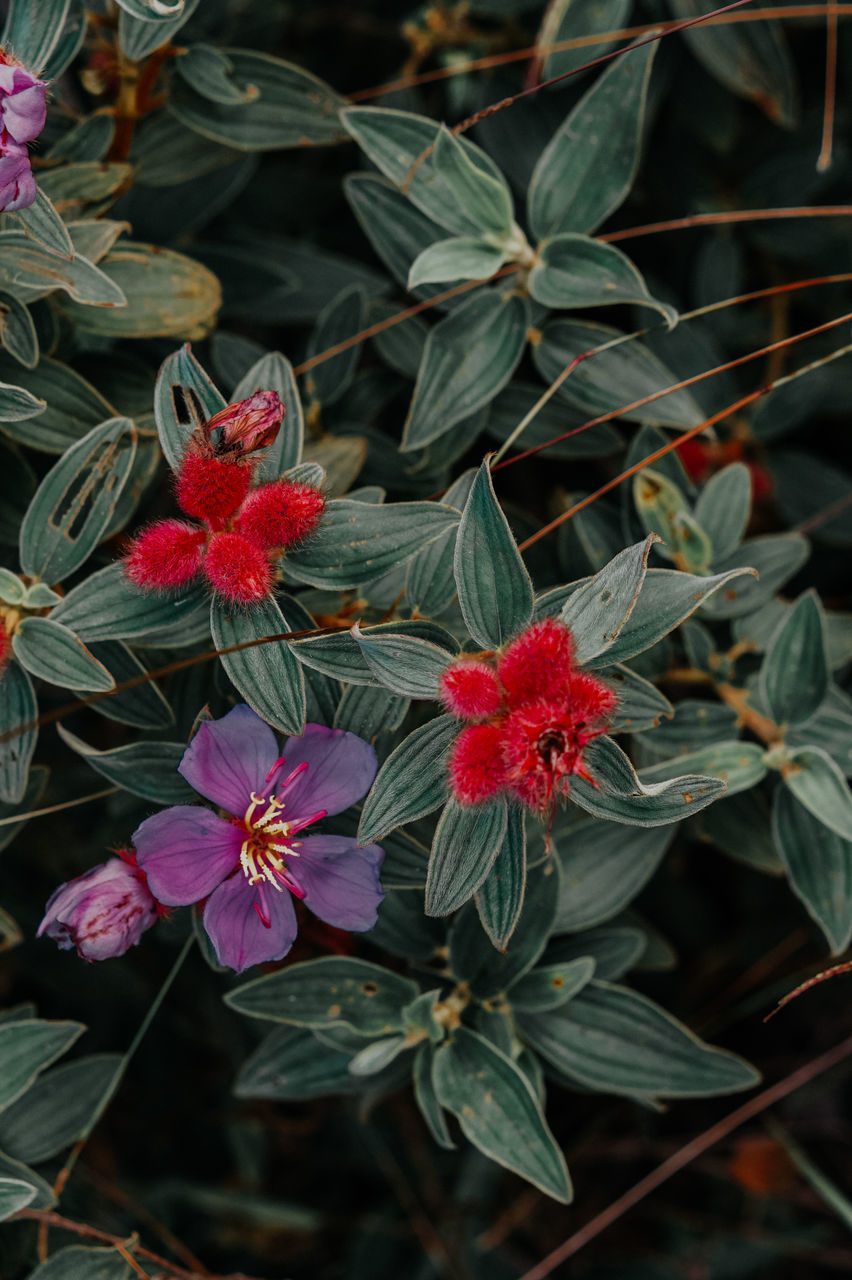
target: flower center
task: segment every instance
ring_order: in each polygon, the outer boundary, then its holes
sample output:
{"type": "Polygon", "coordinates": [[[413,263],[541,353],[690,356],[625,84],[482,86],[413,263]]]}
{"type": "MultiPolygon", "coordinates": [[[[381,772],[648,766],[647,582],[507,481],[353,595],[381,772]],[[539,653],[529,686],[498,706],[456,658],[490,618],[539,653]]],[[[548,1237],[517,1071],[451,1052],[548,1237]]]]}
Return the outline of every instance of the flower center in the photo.
{"type": "Polygon", "coordinates": [[[300,842],[289,839],[296,825],[280,818],[286,805],[273,795],[267,796],[251,792],[251,800],[242,819],[247,835],[239,852],[242,869],[250,885],[268,883],[280,893],[286,887],[301,899],[305,895],[287,871],[283,857],[299,857],[296,848],[300,842]]]}

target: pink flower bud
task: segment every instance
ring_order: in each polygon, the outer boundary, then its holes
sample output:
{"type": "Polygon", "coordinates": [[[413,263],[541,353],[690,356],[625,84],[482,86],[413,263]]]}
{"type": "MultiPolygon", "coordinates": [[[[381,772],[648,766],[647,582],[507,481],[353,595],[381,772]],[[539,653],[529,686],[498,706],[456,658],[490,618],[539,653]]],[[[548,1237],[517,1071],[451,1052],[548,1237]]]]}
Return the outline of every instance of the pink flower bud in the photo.
{"type": "Polygon", "coordinates": [[[38,929],[38,936],[46,935],[54,939],[62,950],[75,948],[80,957],[89,961],[99,961],[119,956],[138,943],[143,933],[155,923],[159,915],[158,904],[149,890],[145,874],[137,865],[133,853],[123,852],[119,856],[60,886],[48,901],[45,915],[38,929]]]}
{"type": "Polygon", "coordinates": [[[47,83],[39,79],[11,57],[7,52],[0,50],[0,144],[5,148],[10,140],[19,144],[35,140],[44,128],[46,116],[46,105],[45,98],[47,83]]]}
{"type": "Polygon", "coordinates": [[[232,452],[244,455],[272,445],[277,436],[286,410],[276,391],[258,391],[247,399],[228,406],[209,419],[204,428],[205,436],[218,454],[232,452]],[[221,433],[214,441],[212,436],[215,431],[221,433]]]}

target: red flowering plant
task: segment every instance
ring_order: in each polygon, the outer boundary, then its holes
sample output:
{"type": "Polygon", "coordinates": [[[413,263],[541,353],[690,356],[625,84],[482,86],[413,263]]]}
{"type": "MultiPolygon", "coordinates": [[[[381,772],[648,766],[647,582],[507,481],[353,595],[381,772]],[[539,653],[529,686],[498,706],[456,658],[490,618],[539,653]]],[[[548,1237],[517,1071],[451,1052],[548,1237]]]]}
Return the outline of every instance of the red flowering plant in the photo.
{"type": "Polygon", "coordinates": [[[358,836],[365,843],[443,806],[433,840],[426,889],[427,913],[445,915],[476,895],[485,928],[497,945],[504,945],[518,918],[490,919],[488,884],[493,866],[523,856],[523,809],[543,822],[546,847],[557,806],[568,800],[595,816],[637,826],[664,826],[703,808],[726,790],[724,781],[700,769],[678,776],[651,768],[640,778],[627,756],[608,734],[646,730],[673,713],[667,699],[623,662],[652,646],[722,587],[748,571],[742,567],[699,578],[690,573],[647,568],[656,533],[620,553],[595,576],[536,596],[505,516],[497,505],[487,461],[471,481],[454,548],[454,577],[463,624],[470,637],[460,653],[436,636],[412,637],[353,627],[352,634],[371,676],[400,695],[435,698],[447,711],[410,734],[385,761],[364,807],[358,836]]]}

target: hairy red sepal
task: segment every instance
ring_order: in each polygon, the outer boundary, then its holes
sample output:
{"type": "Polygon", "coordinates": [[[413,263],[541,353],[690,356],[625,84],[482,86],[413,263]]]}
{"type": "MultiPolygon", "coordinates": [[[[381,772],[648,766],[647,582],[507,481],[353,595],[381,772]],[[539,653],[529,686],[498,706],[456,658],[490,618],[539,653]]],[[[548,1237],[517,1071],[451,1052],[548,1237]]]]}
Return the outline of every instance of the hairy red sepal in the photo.
{"type": "Polygon", "coordinates": [[[175,519],[167,519],[156,523],[141,532],[133,541],[124,562],[125,573],[136,586],[150,590],[171,590],[184,586],[194,578],[201,568],[202,550],[206,535],[204,530],[175,519]]]}
{"type": "Polygon", "coordinates": [[[240,533],[232,532],[223,532],[212,535],[204,562],[204,571],[209,581],[218,594],[230,602],[241,604],[256,603],[267,596],[273,584],[272,569],[263,550],[240,533]]]}
{"type": "Polygon", "coordinates": [[[287,547],[301,541],[314,530],[327,505],[322,493],[311,485],[293,481],[282,480],[261,485],[249,493],[239,513],[236,524],[240,532],[263,548],[287,547]]]}
{"type": "Polygon", "coordinates": [[[461,719],[470,720],[490,719],[500,711],[502,694],[494,668],[481,660],[471,659],[452,663],[441,676],[441,696],[444,704],[450,712],[461,719]]]}

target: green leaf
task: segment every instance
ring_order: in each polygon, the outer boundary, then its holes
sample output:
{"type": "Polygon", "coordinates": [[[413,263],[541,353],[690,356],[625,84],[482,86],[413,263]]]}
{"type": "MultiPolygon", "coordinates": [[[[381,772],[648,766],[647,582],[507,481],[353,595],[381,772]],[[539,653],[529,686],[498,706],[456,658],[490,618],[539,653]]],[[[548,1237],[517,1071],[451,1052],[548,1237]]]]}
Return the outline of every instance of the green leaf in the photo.
{"type": "MultiPolygon", "coordinates": [[[[293,642],[293,650],[297,658],[307,666],[345,683],[377,686],[378,682],[358,643],[350,631],[339,631],[324,636],[310,637],[293,642]]],[[[454,655],[457,651],[458,645],[451,635],[440,625],[424,619],[411,619],[371,626],[366,635],[372,640],[387,636],[399,636],[412,637],[433,643],[454,655]]],[[[297,618],[292,609],[292,598],[281,602],[286,617],[289,611],[291,624],[296,621],[300,630],[315,625],[309,615],[304,618],[297,618]]]]}
{"type": "Polygon", "coordinates": [[[596,967],[594,958],[590,956],[581,956],[571,961],[543,966],[531,970],[514,983],[507,993],[507,998],[513,1009],[525,1012],[544,1012],[562,1005],[572,998],[592,979],[596,967]]]}
{"type": "MultiPolygon", "coordinates": [[[[93,704],[93,709],[108,718],[143,729],[157,730],[174,725],[174,714],[159,687],[153,680],[146,679],[133,688],[123,690],[93,704]]],[[[117,684],[147,675],[148,670],[133,651],[119,641],[92,642],[88,647],[93,656],[105,667],[117,684]]]]}
{"type": "Polygon", "coordinates": [[[188,343],[163,361],[158,374],[154,395],[154,412],[161,446],[165,457],[172,469],[178,469],[192,431],[226,406],[226,401],[192,353],[188,343]]]}
{"type": "Polygon", "coordinates": [[[277,392],[286,410],[284,420],[276,440],[262,453],[256,474],[259,482],[276,480],[284,471],[297,465],[301,459],[303,440],[303,413],[297,385],[290,361],[276,351],[262,356],[245,374],[233,391],[233,402],[249,398],[256,390],[272,390],[277,392]]]}
{"type": "Polygon", "coordinates": [[[570,798],[581,808],[596,817],[637,826],[656,826],[673,822],[692,816],[725,792],[725,783],[716,778],[702,775],[686,775],[647,785],[640,781],[629,760],[612,739],[605,736],[591,742],[585,749],[584,762],[596,782],[592,783],[579,776],[572,779],[570,798]]]}
{"type": "Polygon", "coordinates": [[[286,556],[287,571],[300,581],[323,587],[353,588],[368,578],[376,577],[402,563],[459,521],[458,511],[433,502],[405,502],[376,506],[349,500],[336,500],[329,503],[317,529],[302,547],[286,556]]]}
{"type": "Polygon", "coordinates": [[[6,423],[28,420],[42,413],[46,407],[46,403],[33,395],[23,387],[0,383],[0,422],[6,423]]]}
{"type": "MultiPolygon", "coordinates": [[[[759,24],[691,27],[682,33],[691,51],[709,73],[733,93],[753,101],[776,123],[789,127],[794,126],[797,113],[797,89],[794,71],[781,24],[770,19],[759,24]]],[[[677,17],[690,18],[705,12],[696,0],[672,0],[672,9],[677,17]]]]}
{"type": "Polygon", "coordinates": [[[186,744],[158,741],[150,742],[142,741],[103,751],[93,748],[59,723],[57,730],[64,743],[86,761],[94,770],[119,787],[141,797],[166,805],[184,804],[197,800],[197,795],[176,770],[186,750],[186,744]]]}
{"type": "Polygon", "coordinates": [[[575,106],[543,152],[532,175],[528,196],[529,223],[539,239],[566,231],[591,232],[623,202],[632,184],[638,164],[648,80],[656,47],[654,43],[620,53],[575,106]]]}
{"type": "Polygon", "coordinates": [[[753,569],[743,566],[707,577],[701,577],[668,569],[652,569],[647,571],[639,598],[628,620],[612,646],[597,659],[591,659],[589,665],[596,668],[613,663],[626,661],[649,648],[674,629],[724,586],[726,594],[739,590],[730,585],[733,579],[745,574],[755,575],[753,569]]]}
{"type": "Polygon", "coordinates": [[[26,791],[29,768],[39,731],[33,723],[38,713],[36,698],[30,677],[17,663],[10,662],[0,677],[0,735],[13,734],[0,744],[0,802],[17,805],[26,791]],[[32,726],[20,732],[16,732],[24,725],[32,726]]]}
{"type": "Polygon", "coordinates": [[[454,1032],[452,1040],[434,1052],[433,1082],[438,1103],[456,1116],[466,1137],[490,1158],[523,1177],[557,1200],[566,1203],[571,1200],[572,1190],[563,1155],[545,1122],[532,1089],[525,1077],[511,1059],[475,1032],[460,1027],[454,1032]]]}
{"type": "Polygon", "coordinates": [[[526,838],[524,811],[515,805],[508,808],[506,833],[490,873],[475,896],[476,905],[482,925],[492,944],[499,951],[505,952],[520,918],[524,901],[527,869],[526,838]]]}
{"type": "Polygon", "coordinates": [[[823,702],[830,684],[821,610],[816,594],[811,590],[800,596],[793,609],[785,615],[767,651],[760,674],[760,690],[775,722],[780,725],[796,725],[811,718],[823,702]]]}
{"type": "Polygon", "coordinates": [[[606,684],[617,693],[618,703],[610,729],[610,733],[635,732],[658,727],[663,718],[670,718],[675,714],[672,705],[656,687],[626,666],[606,668],[601,674],[606,684]]]}
{"type": "Polygon", "coordinates": [[[542,49],[556,45],[547,55],[540,76],[542,82],[578,69],[594,59],[602,56],[614,46],[615,40],[604,41],[599,44],[559,49],[558,45],[599,32],[617,32],[626,25],[630,7],[630,0],[557,0],[545,13],[536,44],[542,49]]]}
{"type": "Polygon", "coordinates": [[[733,553],[739,545],[745,533],[751,511],[752,491],[750,470],[743,463],[734,462],[715,473],[702,488],[695,505],[694,515],[697,522],[710,539],[713,549],[714,562],[733,553]]]}
{"type": "MultiPolygon", "coordinates": [[[[460,175],[460,163],[451,158],[448,162],[446,143],[442,155],[446,162],[440,167],[437,162],[437,145],[425,160],[419,158],[438,141],[443,127],[433,120],[407,112],[384,108],[366,107],[350,107],[341,112],[341,122],[381,172],[398,187],[407,184],[405,193],[410,201],[432,219],[456,235],[479,235],[484,229],[467,205],[468,191],[477,180],[468,174],[466,184],[460,175]]],[[[509,197],[503,177],[496,165],[482,150],[462,136],[456,144],[472,166],[492,182],[502,211],[509,197]]],[[[475,203],[478,211],[482,199],[481,194],[475,203]]],[[[484,183],[477,192],[486,190],[484,183]]]]}
{"type": "Polygon", "coordinates": [[[576,309],[625,303],[649,307],[660,312],[671,329],[677,321],[677,311],[670,305],[657,301],[650,295],[643,277],[628,257],[617,249],[587,236],[573,233],[565,233],[543,241],[537,247],[535,265],[529,276],[529,287],[532,297],[544,306],[576,309]]]}
{"type": "Polygon", "coordinates": [[[452,655],[445,649],[418,638],[401,635],[374,636],[361,631],[359,624],[355,624],[350,632],[358,644],[370,669],[383,686],[407,698],[426,699],[438,699],[441,675],[452,660],[452,655]]]}
{"type": "MultiPolygon", "coordinates": [[[[133,170],[131,164],[104,162],[83,162],[66,164],[41,171],[38,184],[60,210],[66,219],[71,219],[91,210],[92,203],[108,200],[133,179],[133,170]]],[[[115,285],[110,288],[115,293],[115,285]]]]}
{"type": "Polygon", "coordinates": [[[490,402],[510,379],[523,353],[527,338],[529,314],[527,301],[514,293],[501,294],[497,289],[487,289],[468,298],[430,330],[404,429],[402,447],[405,452],[419,449],[442,436],[456,424],[490,402]]]}
{"type": "Polygon", "coordinates": [[[361,845],[373,843],[399,826],[424,816],[443,804],[448,794],[447,755],[452,742],[460,728],[454,717],[446,715],[436,717],[410,734],[391,754],[381,767],[364,804],[358,831],[358,840],[361,845]]]}
{"type": "Polygon", "coordinates": [[[26,208],[16,212],[16,217],[32,240],[49,251],[69,260],[74,257],[74,246],[66,226],[48,197],[42,190],[38,189],[35,202],[26,208]]]}
{"type": "Polygon", "coordinates": [[[37,16],[33,12],[31,0],[10,0],[0,43],[3,49],[14,51],[15,57],[35,75],[40,75],[63,32],[70,9],[70,0],[40,0],[37,16]]]}
{"type": "Polygon", "coordinates": [[[429,864],[426,887],[426,914],[432,916],[447,915],[465,903],[485,881],[501,848],[507,828],[507,804],[505,798],[501,796],[480,805],[463,807],[450,797],[437,824],[429,864]]]}
{"type": "MultiPolygon", "coordinates": [[[[27,307],[11,293],[0,291],[0,342],[5,350],[12,358],[30,369],[35,368],[39,358],[39,342],[32,315],[27,307]]],[[[37,412],[44,412],[45,402],[41,401],[42,408],[37,412]]]]}
{"type": "Polygon", "coordinates": [[[69,449],[46,475],[29,506],[21,528],[20,543],[21,567],[26,574],[54,583],[62,580],[82,565],[97,545],[109,524],[134,460],[137,436],[133,422],[120,416],[95,428],[69,449]]]}
{"type": "Polygon", "coordinates": [[[445,125],[440,125],[433,157],[434,168],[439,181],[446,183],[452,198],[470,221],[480,232],[502,238],[509,235],[513,227],[513,203],[510,190],[502,175],[498,178],[484,171],[473,159],[458,137],[449,131],[445,125]]]}
{"type": "MultiPolygon", "coordinates": [[[[641,960],[645,968],[645,953],[648,948],[649,935],[640,928],[612,924],[553,939],[548,946],[543,958],[546,964],[569,964],[580,958],[593,959],[595,966],[594,978],[606,981],[616,981],[641,960]]],[[[657,967],[674,967],[662,965],[657,967]]]]}
{"type": "Polygon", "coordinates": [[[583,665],[612,648],[634,610],[644,583],[651,546],[659,539],[652,533],[645,540],[623,550],[592,578],[571,594],[559,617],[571,629],[574,640],[576,662],[583,665]]]}
{"type": "Polygon", "coordinates": [[[24,1182],[35,1190],[35,1196],[29,1207],[35,1209],[50,1209],[56,1204],[56,1198],[49,1183],[33,1170],[26,1165],[0,1152],[0,1176],[24,1182]]]}
{"type": "Polygon", "coordinates": [[[715,621],[741,617],[754,611],[769,601],[786,581],[793,576],[807,559],[809,554],[809,543],[800,533],[772,534],[749,539],[728,556],[716,560],[714,566],[718,573],[731,572],[738,568],[742,573],[747,565],[755,578],[751,581],[744,579],[734,587],[730,587],[710,601],[705,603],[702,611],[705,617],[715,621]]]}
{"type": "Polygon", "coordinates": [[[834,955],[840,955],[847,949],[852,938],[852,840],[846,839],[831,831],[784,787],[777,787],[774,794],[772,825],[774,841],[781,855],[791,887],[825,935],[834,955]]]}
{"type": "MultiPolygon", "coordinates": [[[[588,418],[614,412],[633,402],[662,391],[680,381],[647,347],[636,339],[609,326],[556,318],[546,323],[537,342],[532,345],[533,360],[542,378],[550,384],[578,357],[583,357],[561,385],[557,395],[588,418]]],[[[684,428],[697,426],[706,416],[688,390],[677,390],[619,415],[627,420],[684,428]]]]}
{"type": "Polygon", "coordinates": [[[36,1188],[28,1183],[15,1179],[0,1177],[0,1221],[5,1220],[32,1202],[37,1194],[36,1188]]]}
{"type": "Polygon", "coordinates": [[[66,305],[78,308],[81,315],[90,316],[95,310],[103,317],[127,306],[127,299],[119,284],[80,254],[70,260],[41,247],[23,231],[0,231],[0,287],[13,293],[23,302],[33,301],[57,290],[67,293],[73,301],[66,305]]]}
{"type": "Polygon", "coordinates": [[[312,1032],[301,1027],[282,1026],[274,1028],[242,1065],[234,1086],[235,1096],[242,1098],[261,1098],[285,1101],[298,1101],[334,1094],[351,1092],[357,1087],[348,1070],[350,1055],[337,1052],[319,1041],[312,1032]]]}
{"type": "Polygon", "coordinates": [[[135,17],[123,6],[119,16],[118,32],[120,46],[127,58],[137,62],[141,61],[156,49],[168,43],[189,18],[198,6],[199,0],[184,0],[183,6],[173,6],[180,9],[173,18],[165,17],[153,22],[148,18],[135,17]]]}
{"type": "MultiPolygon", "coordinates": [[[[230,680],[248,703],[265,721],[286,734],[301,735],[304,731],[306,702],[304,672],[288,641],[278,641],[220,655],[220,660],[230,680]]],[[[277,603],[271,597],[255,605],[239,608],[225,604],[215,597],[211,603],[211,633],[215,647],[220,650],[236,644],[272,635],[282,635],[290,630],[277,603]]]]}
{"type": "Polygon", "coordinates": [[[0,803],[0,818],[7,820],[9,825],[0,826],[0,851],[11,843],[26,825],[28,815],[38,804],[44,792],[50,772],[46,767],[36,766],[30,770],[28,781],[22,798],[15,804],[0,803]],[[22,814],[21,821],[14,821],[18,814],[22,814]]]}
{"type": "Polygon", "coordinates": [[[313,1028],[347,1027],[363,1036],[380,1036],[403,1030],[402,1009],[418,995],[419,989],[414,982],[377,965],[348,957],[327,956],[319,959],[296,964],[238,987],[225,996],[227,1005],[246,1015],[313,1028]]]}
{"type": "Polygon", "coordinates": [[[339,119],[340,110],[347,104],[329,85],[300,67],[270,55],[243,49],[225,48],[218,52],[230,62],[232,82],[236,90],[249,97],[235,102],[213,101],[179,78],[174,82],[169,102],[169,110],[187,126],[204,136],[239,150],[251,151],[336,143],[346,136],[339,119]]]}
{"type": "Polygon", "coordinates": [[[686,755],[680,755],[664,762],[641,770],[642,783],[664,780],[683,771],[719,778],[726,784],[725,795],[729,797],[757,785],[767,774],[769,768],[765,762],[766,748],[754,742],[728,741],[708,745],[686,755]]]}
{"type": "Polygon", "coordinates": [[[99,692],[114,688],[115,682],[113,677],[71,630],[49,618],[29,616],[21,621],[12,638],[12,646],[16,657],[31,674],[65,688],[90,692],[99,692]]]}
{"type": "Polygon", "coordinates": [[[697,833],[703,841],[708,841],[730,857],[764,874],[781,875],[783,867],[771,834],[769,807],[764,795],[759,791],[751,791],[720,800],[702,813],[697,824],[697,833]]]}
{"type": "Polygon", "coordinates": [[[707,1045],[648,998],[626,988],[594,980],[567,1003],[545,1014],[517,1016],[517,1025],[524,1039],[544,1058],[563,1073],[594,1090],[631,1095],[698,1097],[725,1094],[752,1087],[759,1079],[758,1073],[740,1057],[707,1045]]]}
{"type": "Polygon", "coordinates": [[[119,1054],[99,1054],[85,1057],[55,1068],[43,1074],[31,1088],[0,1115],[0,1145],[4,1153],[27,1163],[37,1164],[51,1158],[78,1138],[96,1114],[122,1060],[119,1054]]]}
{"type": "Polygon", "coordinates": [[[233,65],[228,57],[213,46],[198,44],[185,49],[176,63],[176,73],[197,93],[215,103],[227,106],[251,102],[258,97],[258,88],[250,83],[241,88],[231,79],[233,65]]]}
{"type": "Polygon", "coordinates": [[[209,613],[206,590],[202,586],[186,588],[168,596],[143,591],[133,586],[125,576],[123,565],[116,562],[94,573],[69,592],[51,614],[51,620],[64,623],[84,641],[123,639],[169,645],[190,644],[197,635],[188,629],[198,619],[206,632],[209,613]]]}
{"type": "Polygon", "coordinates": [[[120,7],[130,15],[138,19],[156,23],[159,30],[164,29],[170,21],[184,12],[185,6],[185,0],[116,0],[120,7]]]}
{"type": "MultiPolygon", "coordinates": [[[[114,338],[202,336],[213,324],[221,303],[221,288],[215,275],[198,260],[161,246],[123,240],[93,271],[99,271],[128,302],[125,307],[83,306],[78,302],[60,303],[61,309],[82,331],[114,338]]],[[[85,260],[75,257],[75,264],[85,260]]]]}
{"type": "Polygon", "coordinates": [[[42,356],[34,370],[22,369],[3,359],[0,369],[6,376],[14,376],[31,395],[46,403],[46,408],[40,412],[36,421],[30,420],[25,428],[15,430],[4,424],[4,432],[38,450],[61,453],[92,428],[114,414],[113,408],[98,391],[67,365],[42,356]]]}
{"type": "Polygon", "coordinates": [[[30,1274],[27,1280],[126,1280],[131,1273],[127,1261],[113,1248],[96,1248],[73,1245],[64,1248],[53,1254],[30,1274]]]}
{"type": "Polygon", "coordinates": [[[413,1084],[415,1099],[434,1141],[444,1149],[453,1151],[456,1147],[450,1136],[445,1116],[437,1097],[433,1080],[435,1049],[431,1043],[424,1043],[419,1049],[414,1060],[413,1077],[413,1084]]]}
{"type": "Polygon", "coordinates": [[[681,490],[666,475],[646,467],[633,477],[633,495],[638,515],[645,528],[659,535],[663,543],[659,553],[687,571],[705,574],[710,571],[712,555],[711,540],[696,522],[689,510],[689,505],[681,490]]]}
{"type": "Polygon", "coordinates": [[[27,1090],[41,1072],[69,1049],[85,1029],[79,1022],[58,1022],[34,1019],[26,1019],[0,1025],[0,1108],[4,1108],[13,1102],[27,1090]]]}
{"type": "Polygon", "coordinates": [[[641,742],[643,748],[651,755],[669,759],[673,757],[683,757],[698,740],[705,744],[730,741],[736,737],[738,729],[738,716],[735,710],[723,703],[696,699],[685,699],[677,703],[672,720],[660,726],[658,732],[643,735],[641,742]]]}
{"type": "Polygon", "coordinates": [[[782,780],[800,803],[824,826],[845,840],[852,840],[852,794],[840,768],[821,748],[803,747],[789,753],[788,761],[782,768],[782,780]]]}
{"type": "Polygon", "coordinates": [[[407,288],[412,291],[422,284],[447,282],[463,280],[484,280],[490,278],[503,264],[506,258],[502,249],[484,240],[468,237],[457,237],[437,242],[423,250],[412,264],[407,281],[407,288]]]}
{"type": "Polygon", "coordinates": [[[633,900],[656,871],[674,835],[674,830],[667,826],[637,828],[626,840],[622,822],[596,820],[584,821],[554,835],[562,870],[554,927],[557,933],[578,932],[612,918],[633,900]]]}
{"type": "Polygon", "coordinates": [[[471,636],[484,648],[497,649],[529,623],[532,615],[533,591],[531,581],[505,517],[496,499],[488,459],[479,468],[462,515],[458,531],[454,560],[454,572],[462,614],[471,636]]]}
{"type": "Polygon", "coordinates": [[[450,934],[450,967],[457,978],[468,981],[475,997],[481,1001],[491,1000],[507,990],[519,977],[535,965],[543,953],[553,924],[559,891],[560,866],[555,859],[547,859],[528,871],[526,890],[519,919],[508,946],[501,952],[494,950],[492,941],[474,928],[472,908],[458,918],[450,934]]]}
{"type": "MultiPolygon", "coordinates": [[[[405,288],[411,266],[420,253],[443,237],[443,229],[418,209],[398,190],[377,174],[358,173],[348,175],[343,182],[344,192],[361,228],[378,256],[399,284],[405,288]]],[[[443,291],[443,286],[418,286],[417,297],[430,297],[443,291]]],[[[454,304],[448,301],[447,309],[454,304]]]]}
{"type": "Polygon", "coordinates": [[[810,745],[822,748],[838,765],[847,777],[852,777],[852,699],[835,685],[830,685],[825,699],[815,714],[799,728],[788,731],[785,737],[786,745],[790,748],[810,745]]]}

